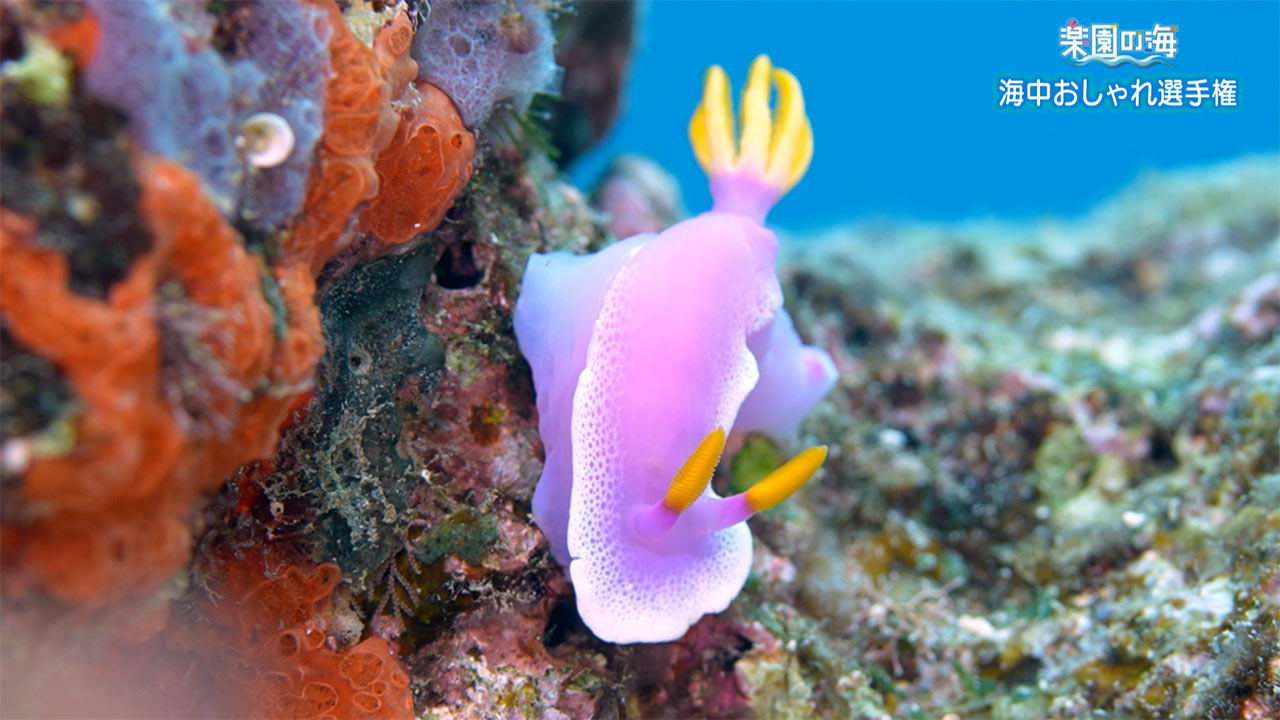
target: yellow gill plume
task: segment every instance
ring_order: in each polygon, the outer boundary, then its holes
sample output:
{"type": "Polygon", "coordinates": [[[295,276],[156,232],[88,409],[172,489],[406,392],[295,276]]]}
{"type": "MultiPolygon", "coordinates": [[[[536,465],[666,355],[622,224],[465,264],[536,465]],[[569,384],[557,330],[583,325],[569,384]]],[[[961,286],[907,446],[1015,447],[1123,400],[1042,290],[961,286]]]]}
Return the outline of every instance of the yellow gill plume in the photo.
{"type": "Polygon", "coordinates": [[[799,82],[790,72],[773,68],[767,55],[760,55],[753,62],[742,97],[741,117],[742,133],[740,144],[735,140],[728,77],[719,65],[711,66],[705,75],[703,96],[690,122],[689,132],[695,155],[706,173],[713,177],[738,170],[757,178],[781,194],[786,192],[802,178],[812,157],[813,139],[799,82]],[[779,94],[776,110],[771,114],[769,105],[771,79],[779,94]]]}

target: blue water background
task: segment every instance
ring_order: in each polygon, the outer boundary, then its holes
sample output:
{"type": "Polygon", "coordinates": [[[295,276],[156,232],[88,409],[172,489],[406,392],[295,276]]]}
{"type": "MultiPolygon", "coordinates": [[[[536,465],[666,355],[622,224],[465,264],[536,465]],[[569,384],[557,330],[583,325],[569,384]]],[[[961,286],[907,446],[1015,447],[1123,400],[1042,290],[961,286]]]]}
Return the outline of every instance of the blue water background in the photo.
{"type": "Polygon", "coordinates": [[[737,94],[752,57],[763,51],[800,78],[817,141],[808,176],[771,213],[770,222],[797,231],[858,218],[889,216],[941,220],[981,217],[1076,216],[1148,170],[1203,165],[1249,153],[1280,151],[1280,2],[1004,3],[950,2],[722,2],[655,0],[642,9],[641,34],[620,120],[603,144],[570,169],[579,185],[591,187],[613,155],[627,151],[651,156],[678,177],[691,212],[710,206],[706,182],[687,145],[687,121],[700,96],[703,71],[714,62],[726,67],[737,94]],[[1163,78],[1235,78],[1238,82],[1238,108],[1133,108],[1130,102],[1067,109],[998,107],[1000,77],[1089,80],[1091,97],[1105,83],[1163,78]],[[1057,31],[1070,17],[1086,25],[1116,23],[1123,29],[1149,29],[1153,24],[1176,25],[1179,50],[1171,66],[1077,67],[1061,58],[1057,31]]]}

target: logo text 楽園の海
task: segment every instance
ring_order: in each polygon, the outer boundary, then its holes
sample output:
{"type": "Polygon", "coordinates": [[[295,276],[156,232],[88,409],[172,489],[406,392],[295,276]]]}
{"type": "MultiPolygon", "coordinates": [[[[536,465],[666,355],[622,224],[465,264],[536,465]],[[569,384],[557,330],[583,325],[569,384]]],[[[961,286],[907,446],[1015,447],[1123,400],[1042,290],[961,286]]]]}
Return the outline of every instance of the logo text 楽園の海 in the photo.
{"type": "Polygon", "coordinates": [[[1178,52],[1177,26],[1155,23],[1152,28],[1139,30],[1121,29],[1115,24],[1094,24],[1086,26],[1072,17],[1058,31],[1059,45],[1064,48],[1060,54],[1076,65],[1083,65],[1095,62],[1111,67],[1126,64],[1147,67],[1157,64],[1168,65],[1178,52]]]}

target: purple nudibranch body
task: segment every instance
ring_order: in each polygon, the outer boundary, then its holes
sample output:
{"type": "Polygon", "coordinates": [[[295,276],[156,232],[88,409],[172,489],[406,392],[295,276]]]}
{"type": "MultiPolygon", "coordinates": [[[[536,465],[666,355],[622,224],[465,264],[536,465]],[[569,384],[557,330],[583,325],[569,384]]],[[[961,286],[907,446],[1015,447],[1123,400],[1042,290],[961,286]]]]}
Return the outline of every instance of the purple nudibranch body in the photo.
{"type": "Polygon", "coordinates": [[[724,610],[743,586],[751,564],[752,540],[745,519],[774,504],[802,485],[820,467],[826,448],[808,449],[745,493],[721,499],[708,485],[728,432],[760,431],[785,439],[835,382],[835,367],[826,352],[802,344],[785,309],[775,267],[778,239],[762,224],[769,208],[805,173],[813,140],[796,79],[761,56],[754,63],[743,95],[741,141],[735,143],[727,79],[718,66],[708,70],[704,95],[689,128],[696,155],[711,178],[714,208],[658,233],[638,234],[585,257],[559,252],[531,256],[515,313],[516,336],[533,372],[546,464],[533,498],[534,517],[549,539],[554,556],[569,570],[582,619],[599,638],[614,643],[676,640],[704,614],[724,610]],[[779,89],[776,115],[768,106],[770,81],[779,89]]]}

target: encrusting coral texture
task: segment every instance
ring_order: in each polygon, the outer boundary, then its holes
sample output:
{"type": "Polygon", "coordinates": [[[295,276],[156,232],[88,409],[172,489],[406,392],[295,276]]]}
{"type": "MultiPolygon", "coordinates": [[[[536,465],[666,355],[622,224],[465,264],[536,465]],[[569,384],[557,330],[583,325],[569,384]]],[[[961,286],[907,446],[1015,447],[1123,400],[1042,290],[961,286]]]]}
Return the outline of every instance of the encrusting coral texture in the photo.
{"type": "Polygon", "coordinates": [[[314,272],[342,248],[338,244],[353,211],[364,201],[372,201],[363,212],[362,227],[373,231],[383,245],[397,245],[434,228],[471,176],[475,139],[459,124],[457,112],[449,98],[432,86],[410,87],[417,66],[409,56],[412,32],[407,15],[402,12],[379,31],[372,49],[362,44],[347,26],[335,4],[325,4],[334,31],[329,50],[334,73],[329,82],[324,134],[303,214],[291,232],[285,248],[294,258],[308,258],[314,272]]]}
{"type": "Polygon", "coordinates": [[[289,263],[301,263],[312,276],[341,248],[337,244],[357,206],[376,195],[378,186],[373,157],[381,137],[384,144],[394,130],[395,118],[384,109],[392,95],[385,78],[385,69],[372,49],[362,44],[348,29],[335,3],[320,2],[333,31],[329,47],[332,72],[326,89],[325,128],[309,183],[303,211],[287,236],[283,249],[289,263]]]}

